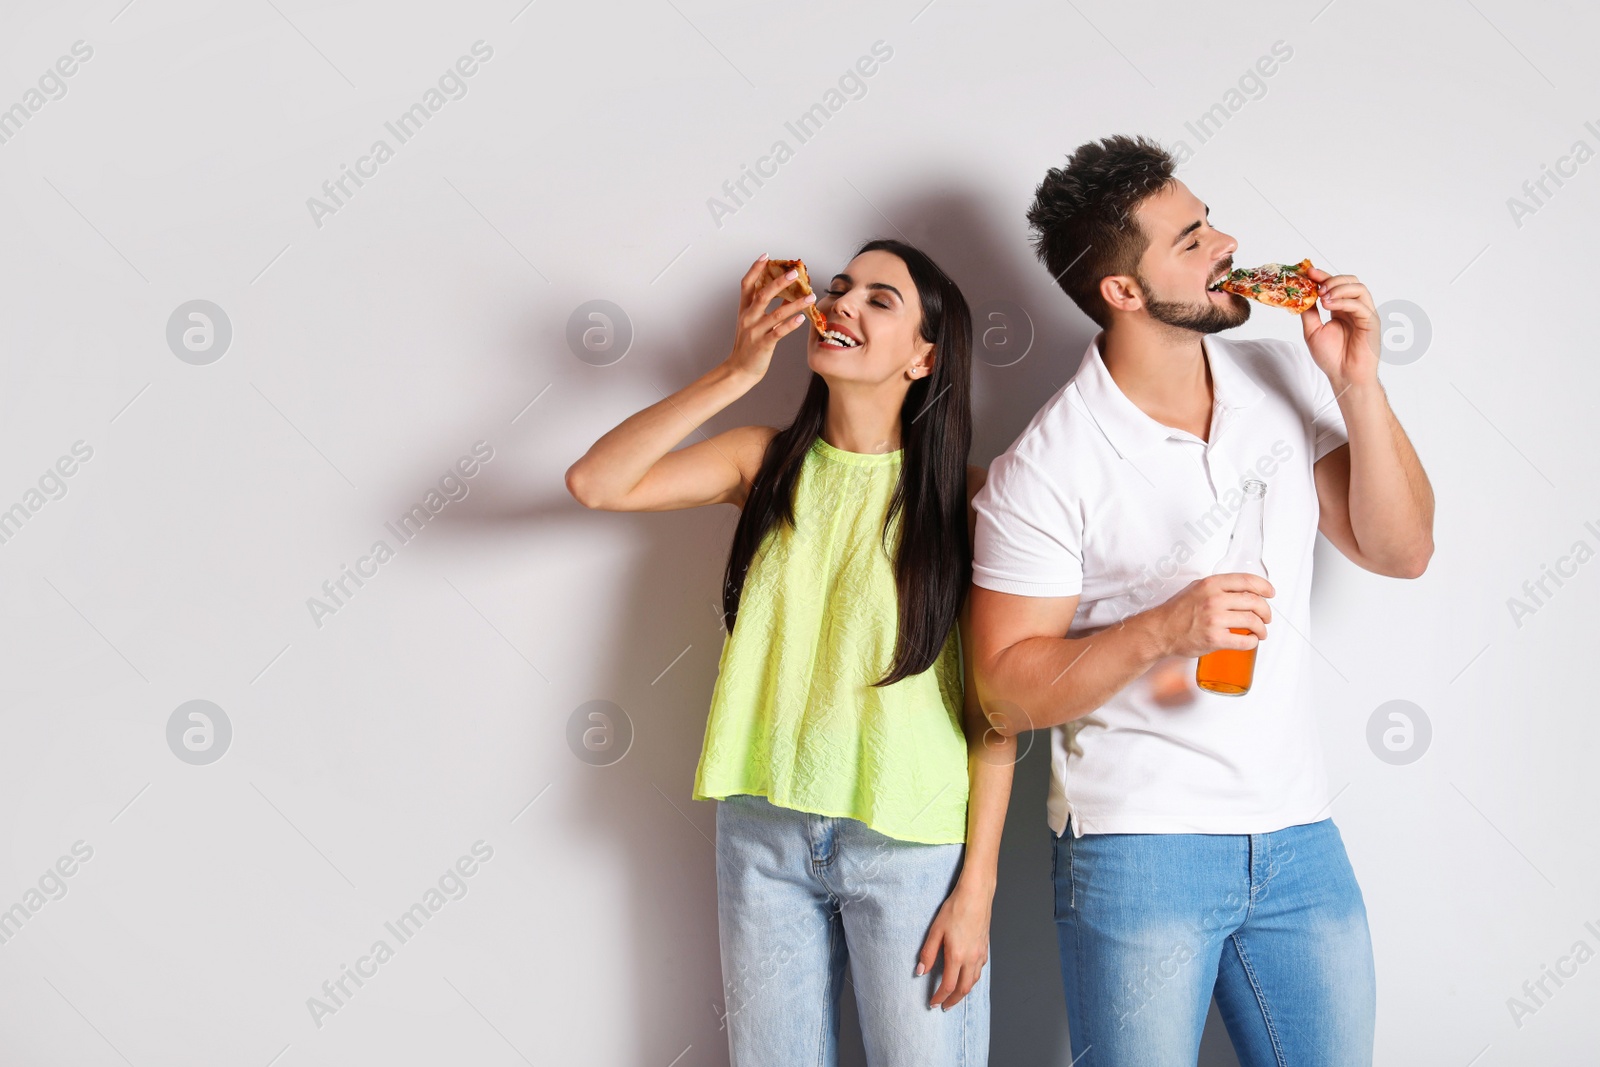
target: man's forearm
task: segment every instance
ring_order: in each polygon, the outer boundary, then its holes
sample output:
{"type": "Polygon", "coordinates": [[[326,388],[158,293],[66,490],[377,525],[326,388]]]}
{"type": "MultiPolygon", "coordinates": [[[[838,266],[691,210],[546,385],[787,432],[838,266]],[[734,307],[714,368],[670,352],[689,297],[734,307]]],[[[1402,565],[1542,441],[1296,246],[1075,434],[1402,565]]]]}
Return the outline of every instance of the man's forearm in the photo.
{"type": "Polygon", "coordinates": [[[1434,502],[1431,487],[1411,443],[1394,414],[1380,385],[1349,386],[1338,399],[1346,427],[1349,445],[1350,473],[1348,510],[1351,528],[1362,555],[1403,572],[1419,570],[1431,554],[1434,502]]]}
{"type": "Polygon", "coordinates": [[[1164,656],[1154,613],[1147,610],[1083,638],[1032,637],[1001,650],[983,681],[983,707],[995,729],[1008,735],[1065,723],[1090,714],[1164,656]]]}

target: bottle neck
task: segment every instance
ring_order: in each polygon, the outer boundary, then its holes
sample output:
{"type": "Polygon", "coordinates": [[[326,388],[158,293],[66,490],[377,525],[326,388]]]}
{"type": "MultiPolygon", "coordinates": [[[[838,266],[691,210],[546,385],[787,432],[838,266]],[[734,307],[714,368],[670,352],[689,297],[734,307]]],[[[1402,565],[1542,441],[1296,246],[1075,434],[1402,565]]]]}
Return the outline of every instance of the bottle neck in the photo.
{"type": "Polygon", "coordinates": [[[1264,511],[1264,493],[1247,491],[1245,501],[1238,514],[1229,544],[1218,569],[1218,573],[1232,573],[1236,572],[1263,573],[1264,511]]]}

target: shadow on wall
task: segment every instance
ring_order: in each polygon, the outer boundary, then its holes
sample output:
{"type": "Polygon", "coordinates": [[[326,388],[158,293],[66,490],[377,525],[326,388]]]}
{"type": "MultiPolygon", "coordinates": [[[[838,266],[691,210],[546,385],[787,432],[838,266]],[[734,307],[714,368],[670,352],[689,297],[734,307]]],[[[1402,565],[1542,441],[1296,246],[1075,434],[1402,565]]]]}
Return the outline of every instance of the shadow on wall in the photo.
{"type": "MultiPolygon", "coordinates": [[[[726,1063],[715,891],[715,805],[689,798],[722,644],[718,593],[737,514],[732,507],[633,515],[585,512],[556,480],[534,500],[512,498],[503,481],[482,486],[465,502],[453,535],[468,538],[527,529],[535,552],[544,533],[556,544],[602,525],[627,524],[637,552],[611,622],[585,674],[610,681],[605,690],[582,697],[613,700],[629,714],[635,736],[626,758],[608,767],[574,764],[572,817],[581,820],[623,873],[626,910],[613,918],[620,943],[635,946],[630,959],[600,963],[607,998],[637,1037],[634,1061],[664,1061],[691,1043],[696,1064],[726,1063]],[[696,990],[686,1018],[682,990],[696,990]]],[[[993,189],[941,188],[876,200],[882,215],[861,205],[861,230],[845,252],[873,236],[896,236],[924,249],[959,283],[975,313],[973,463],[986,466],[1015,439],[1041,405],[1071,377],[1095,328],[1055,285],[1026,244],[1025,212],[1031,187],[1002,202],[993,189]]],[[[991,935],[992,1000],[991,1061],[996,1067],[1071,1061],[1052,912],[1050,834],[1043,815],[1049,768],[1049,734],[1042,731],[1024,740],[1007,821],[991,935]]],[[[766,380],[702,428],[706,436],[742,424],[788,425],[809,382],[801,334],[781,341],[766,380]]],[[[731,338],[739,278],[749,263],[729,256],[726,286],[681,304],[685,320],[664,333],[673,338],[731,338]]],[[[667,396],[708,369],[725,354],[681,342],[629,354],[628,372],[648,365],[656,390],[667,396]]],[[[842,996],[841,1066],[865,1067],[852,985],[842,996]]],[[[1199,1067],[1238,1067],[1213,1004],[1198,1062],[1199,1067]]],[[[530,360],[543,364],[565,350],[563,320],[530,323],[530,360]]],[[[544,707],[551,745],[561,745],[571,707],[544,707]]],[[[816,285],[843,266],[818,260],[812,267],[816,285]]],[[[557,477],[588,445],[553,460],[557,477]]]]}

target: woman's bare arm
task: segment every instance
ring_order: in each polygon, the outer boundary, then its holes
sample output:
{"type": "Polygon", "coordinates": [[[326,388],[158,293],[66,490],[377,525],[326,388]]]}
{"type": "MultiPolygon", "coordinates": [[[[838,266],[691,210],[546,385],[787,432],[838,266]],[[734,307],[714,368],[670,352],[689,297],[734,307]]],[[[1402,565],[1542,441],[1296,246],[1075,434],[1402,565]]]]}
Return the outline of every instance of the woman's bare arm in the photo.
{"type": "Polygon", "coordinates": [[[750,482],[758,468],[775,428],[756,425],[733,428],[677,450],[668,451],[690,432],[744,394],[755,383],[741,380],[723,365],[708,372],[689,386],[630,417],[599,440],[567,471],[566,484],[573,497],[588,508],[613,511],[665,511],[727,502],[742,507],[750,482]]]}
{"type": "Polygon", "coordinates": [[[663,511],[726,502],[741,506],[775,428],[761,426],[737,427],[673,452],[674,446],[751,389],[767,372],[775,343],[805,320],[797,312],[815,297],[786,303],[770,312],[763,310],[790,281],[787,276],[765,282],[765,255],[756,261],[741,281],[741,298],[735,344],[728,359],[679,391],[633,415],[601,437],[565,474],[568,491],[585,507],[617,511],[663,511]]]}
{"type": "MultiPolygon", "coordinates": [[[[919,959],[920,973],[932,968],[941,947],[946,957],[942,980],[929,1003],[948,1010],[963,999],[977,982],[987,961],[992,905],[996,886],[1000,844],[1011,793],[1018,743],[1017,736],[1004,734],[991,727],[979,702],[974,668],[970,621],[970,603],[964,602],[958,617],[965,683],[963,727],[967,739],[969,787],[966,842],[962,867],[955,886],[932,926],[919,959]]],[[[976,513],[971,510],[970,501],[986,480],[984,468],[968,466],[969,544],[975,531],[976,513]]]]}
{"type": "MultiPolygon", "coordinates": [[[[1018,743],[1017,736],[1003,734],[992,727],[982,709],[977,688],[971,625],[971,600],[963,604],[959,619],[964,662],[965,696],[965,730],[968,742],[970,787],[967,848],[961,880],[974,882],[974,887],[993,893],[999,854],[999,845],[1010,797],[1018,743]]],[[[986,472],[981,468],[969,467],[969,499],[985,484],[986,472]]],[[[971,511],[969,502],[969,538],[975,535],[976,513],[971,511]]]]}

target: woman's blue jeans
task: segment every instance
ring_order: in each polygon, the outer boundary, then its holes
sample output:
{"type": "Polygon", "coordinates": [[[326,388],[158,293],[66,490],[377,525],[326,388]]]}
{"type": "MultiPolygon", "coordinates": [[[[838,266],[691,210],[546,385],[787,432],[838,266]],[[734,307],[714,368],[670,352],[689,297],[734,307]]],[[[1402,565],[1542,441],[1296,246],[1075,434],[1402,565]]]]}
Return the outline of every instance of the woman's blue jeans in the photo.
{"type": "Polygon", "coordinates": [[[1054,907],[1074,1067],[1194,1067],[1213,994],[1242,1067],[1371,1067],[1376,1003],[1373,959],[1364,901],[1332,819],[1261,834],[1136,834],[1054,835],[1054,907]]]}
{"type": "Polygon", "coordinates": [[[776,806],[762,796],[738,794],[717,802],[716,829],[719,930],[731,1067],[830,1067],[837,1063],[840,998],[848,959],[867,1061],[873,1067],[981,1067],[986,1064],[989,1039],[989,965],[966,997],[948,1011],[928,1005],[943,973],[942,960],[927,975],[915,976],[918,956],[934,918],[957,882],[965,845],[920,844],[888,838],[854,819],[822,816],[776,806]]]}

